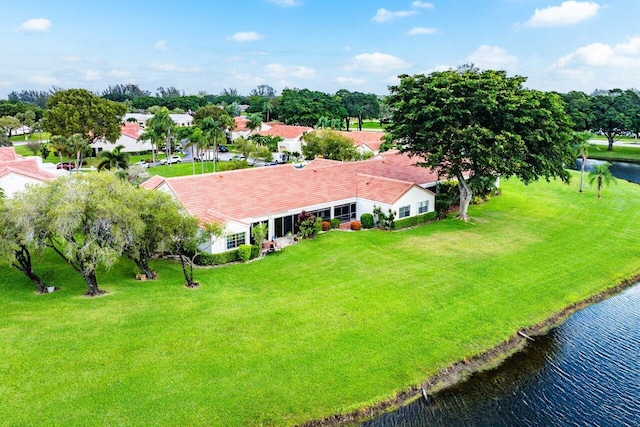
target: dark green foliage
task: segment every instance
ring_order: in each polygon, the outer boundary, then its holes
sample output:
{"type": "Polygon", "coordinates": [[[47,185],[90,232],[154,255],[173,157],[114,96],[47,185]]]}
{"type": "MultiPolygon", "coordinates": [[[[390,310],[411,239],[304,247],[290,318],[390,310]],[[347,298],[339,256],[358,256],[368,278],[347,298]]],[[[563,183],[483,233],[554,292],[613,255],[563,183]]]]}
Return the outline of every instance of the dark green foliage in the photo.
{"type": "Polygon", "coordinates": [[[233,250],[217,254],[202,253],[195,257],[195,263],[202,266],[216,265],[220,265],[238,261],[239,257],[238,254],[238,250],[233,250]]]}
{"type": "Polygon", "coordinates": [[[255,244],[251,246],[251,259],[257,258],[260,255],[261,247],[262,246],[258,245],[255,244]]]}
{"type": "Polygon", "coordinates": [[[238,247],[237,252],[238,259],[243,262],[248,262],[251,258],[252,249],[251,245],[243,244],[238,247]]]}
{"type": "Polygon", "coordinates": [[[435,220],[438,216],[437,212],[430,212],[418,215],[395,221],[393,228],[395,230],[406,228],[418,225],[435,220]]]}
{"type": "Polygon", "coordinates": [[[313,238],[318,232],[322,230],[322,218],[317,218],[312,214],[306,211],[302,211],[298,216],[296,223],[300,231],[302,238],[313,238]]]}
{"type": "Polygon", "coordinates": [[[346,116],[346,111],[338,99],[325,93],[306,89],[284,89],[281,96],[275,100],[275,117],[286,124],[313,127],[321,117],[326,117],[330,119],[340,119],[346,116]]]}
{"type": "Polygon", "coordinates": [[[332,229],[336,229],[340,227],[340,220],[336,218],[334,218],[330,220],[331,226],[332,229]]]}
{"type": "Polygon", "coordinates": [[[449,196],[445,194],[437,195],[435,201],[435,209],[436,215],[438,219],[442,219],[446,218],[447,213],[453,204],[453,199],[449,196]]]}
{"type": "Polygon", "coordinates": [[[370,229],[374,227],[374,219],[373,215],[368,213],[365,213],[361,215],[360,219],[362,227],[362,228],[366,229],[370,229]]]}
{"type": "Polygon", "coordinates": [[[379,206],[374,206],[373,217],[375,226],[382,229],[389,230],[394,229],[395,212],[389,208],[388,213],[385,214],[379,206]]]}

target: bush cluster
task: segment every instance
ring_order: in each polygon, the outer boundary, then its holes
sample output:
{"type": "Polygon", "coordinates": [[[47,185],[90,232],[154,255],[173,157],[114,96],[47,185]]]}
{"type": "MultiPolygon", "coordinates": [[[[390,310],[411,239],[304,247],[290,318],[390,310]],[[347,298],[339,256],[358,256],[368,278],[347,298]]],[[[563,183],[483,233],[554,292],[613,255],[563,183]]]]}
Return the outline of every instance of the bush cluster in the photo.
{"type": "Polygon", "coordinates": [[[336,229],[340,227],[340,220],[336,218],[334,218],[330,220],[331,227],[332,229],[336,229]]]}
{"type": "Polygon", "coordinates": [[[393,229],[395,230],[414,226],[435,220],[438,216],[437,212],[430,212],[403,219],[395,220],[393,229]]]}
{"type": "Polygon", "coordinates": [[[239,246],[237,251],[238,255],[238,259],[243,262],[246,262],[250,260],[252,250],[251,245],[249,245],[243,244],[239,246]]]}
{"type": "MultiPolygon", "coordinates": [[[[237,249],[218,254],[200,253],[195,259],[195,264],[203,266],[221,265],[239,261],[243,261],[240,254],[240,248],[245,247],[249,248],[249,258],[246,260],[257,258],[260,254],[260,247],[257,245],[242,245],[237,249]]],[[[246,253],[247,249],[242,249],[242,251],[246,253]]]]}
{"type": "Polygon", "coordinates": [[[368,213],[361,214],[360,221],[363,229],[370,229],[374,227],[374,218],[372,214],[368,213]]]}
{"type": "Polygon", "coordinates": [[[327,231],[331,229],[331,222],[329,221],[322,221],[322,229],[323,231],[327,231]]]}

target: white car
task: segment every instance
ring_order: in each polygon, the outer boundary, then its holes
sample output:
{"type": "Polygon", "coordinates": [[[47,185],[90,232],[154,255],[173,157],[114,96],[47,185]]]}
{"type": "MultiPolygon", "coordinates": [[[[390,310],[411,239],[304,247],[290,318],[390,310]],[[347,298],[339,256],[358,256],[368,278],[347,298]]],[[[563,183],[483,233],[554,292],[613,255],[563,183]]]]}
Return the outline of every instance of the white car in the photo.
{"type": "Polygon", "coordinates": [[[181,163],[181,157],[176,155],[173,155],[169,157],[161,160],[160,163],[164,165],[164,164],[168,164],[181,163]]]}

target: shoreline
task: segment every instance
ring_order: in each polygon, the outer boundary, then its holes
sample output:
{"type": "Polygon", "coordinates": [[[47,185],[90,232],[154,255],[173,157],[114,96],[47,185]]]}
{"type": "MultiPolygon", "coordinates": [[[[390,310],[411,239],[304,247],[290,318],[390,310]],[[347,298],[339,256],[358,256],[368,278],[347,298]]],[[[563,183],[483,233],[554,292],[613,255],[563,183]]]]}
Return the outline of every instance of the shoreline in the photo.
{"type": "Polygon", "coordinates": [[[519,329],[515,333],[499,344],[479,354],[460,361],[455,362],[434,374],[423,382],[403,390],[393,397],[375,404],[348,413],[331,415],[322,419],[309,421],[298,425],[302,427],[321,427],[350,425],[361,423],[406,405],[418,399],[423,397],[423,391],[428,396],[462,381],[474,373],[495,368],[501,364],[505,359],[524,348],[528,340],[525,336],[532,337],[545,335],[552,329],[560,325],[572,314],[582,309],[611,297],[634,285],[640,281],[640,273],[615,285],[580,301],[576,302],[553,314],[541,322],[535,325],[519,329]]]}

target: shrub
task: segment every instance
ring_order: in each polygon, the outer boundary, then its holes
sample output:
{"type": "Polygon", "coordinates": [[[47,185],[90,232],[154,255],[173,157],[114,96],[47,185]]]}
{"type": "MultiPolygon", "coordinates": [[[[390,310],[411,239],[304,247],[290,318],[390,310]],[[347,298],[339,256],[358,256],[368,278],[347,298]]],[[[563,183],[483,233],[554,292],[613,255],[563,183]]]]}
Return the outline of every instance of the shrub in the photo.
{"type": "Polygon", "coordinates": [[[322,219],[316,217],[312,214],[306,211],[302,211],[298,216],[297,222],[302,238],[313,238],[322,228],[322,219]]]}
{"type": "Polygon", "coordinates": [[[394,228],[394,224],[395,212],[389,208],[387,215],[382,211],[381,207],[374,205],[373,215],[374,219],[374,225],[380,228],[387,230],[391,230],[394,228]]]}
{"type": "Polygon", "coordinates": [[[395,230],[414,226],[428,222],[436,219],[438,215],[436,212],[427,212],[429,213],[422,214],[407,218],[395,221],[394,224],[394,228],[395,230]]]}
{"type": "Polygon", "coordinates": [[[340,220],[336,218],[334,218],[330,220],[331,227],[332,229],[336,229],[340,227],[340,220]]]}
{"type": "Polygon", "coordinates": [[[238,250],[233,250],[217,254],[202,253],[198,255],[195,259],[195,264],[205,266],[214,265],[220,265],[228,263],[238,261],[238,250]]]}
{"type": "Polygon", "coordinates": [[[362,228],[366,229],[370,229],[374,227],[374,218],[372,214],[368,213],[363,213],[365,214],[362,214],[360,219],[362,227],[362,228]]]}
{"type": "Polygon", "coordinates": [[[351,220],[350,226],[351,230],[355,230],[356,231],[361,229],[361,222],[356,220],[352,221],[351,220]]]}
{"type": "Polygon", "coordinates": [[[251,257],[252,248],[251,245],[250,245],[243,244],[239,246],[237,251],[239,260],[243,262],[247,262],[251,257]]]}
{"type": "Polygon", "coordinates": [[[322,231],[327,231],[331,229],[331,223],[328,221],[322,221],[322,231]]]}
{"type": "Polygon", "coordinates": [[[252,245],[251,248],[251,260],[260,256],[261,248],[261,246],[259,245],[252,245]]]}
{"type": "Polygon", "coordinates": [[[268,231],[267,223],[263,222],[252,227],[252,233],[254,240],[256,244],[261,245],[262,243],[265,239],[267,235],[268,231]]]}

